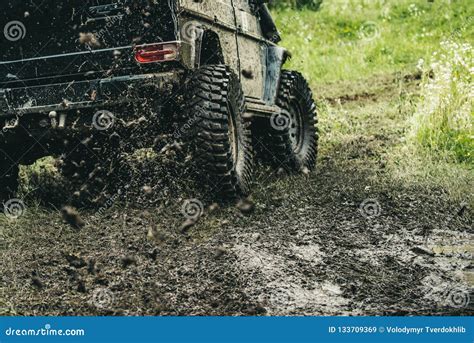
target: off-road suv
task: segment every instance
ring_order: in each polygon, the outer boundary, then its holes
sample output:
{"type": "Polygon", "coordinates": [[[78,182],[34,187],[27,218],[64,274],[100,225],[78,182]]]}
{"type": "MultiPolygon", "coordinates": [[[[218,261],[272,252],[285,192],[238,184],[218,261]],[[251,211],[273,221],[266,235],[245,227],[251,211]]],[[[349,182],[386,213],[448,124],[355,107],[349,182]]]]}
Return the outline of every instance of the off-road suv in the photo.
{"type": "Polygon", "coordinates": [[[77,194],[91,194],[101,189],[104,178],[112,178],[119,164],[122,148],[144,148],[162,134],[192,143],[206,187],[217,194],[233,197],[248,193],[252,181],[255,151],[278,167],[297,172],[314,168],[317,150],[316,109],[308,84],[299,72],[281,70],[290,53],[276,45],[281,38],[263,0],[27,0],[4,0],[0,4],[2,35],[0,42],[0,200],[4,201],[14,196],[18,186],[19,164],[29,165],[45,155],[61,156],[60,169],[68,178],[81,180],[77,194]]]}

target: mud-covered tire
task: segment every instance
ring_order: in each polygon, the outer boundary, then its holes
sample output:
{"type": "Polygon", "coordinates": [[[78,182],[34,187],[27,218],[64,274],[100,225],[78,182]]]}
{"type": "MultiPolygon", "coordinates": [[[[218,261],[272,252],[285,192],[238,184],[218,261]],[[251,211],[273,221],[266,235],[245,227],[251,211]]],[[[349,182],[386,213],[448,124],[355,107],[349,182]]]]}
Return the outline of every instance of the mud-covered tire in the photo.
{"type": "Polygon", "coordinates": [[[250,122],[244,118],[245,108],[245,99],[239,79],[226,65],[207,65],[194,72],[189,80],[185,99],[188,117],[196,119],[190,137],[191,142],[194,146],[200,173],[199,179],[207,180],[208,191],[225,198],[234,198],[249,194],[253,176],[254,158],[252,147],[252,135],[250,129],[250,122]]]}
{"type": "Polygon", "coordinates": [[[19,186],[19,168],[18,164],[12,162],[12,160],[8,157],[4,151],[0,149],[0,205],[4,202],[9,200],[14,197],[17,190],[19,186]]]}
{"type": "Polygon", "coordinates": [[[282,71],[279,89],[276,103],[282,111],[272,116],[270,122],[265,125],[261,142],[265,147],[265,151],[270,154],[269,159],[275,167],[282,168],[290,172],[300,172],[306,169],[311,170],[315,169],[318,150],[318,138],[316,105],[310,88],[306,80],[300,73],[293,71],[282,71]]]}

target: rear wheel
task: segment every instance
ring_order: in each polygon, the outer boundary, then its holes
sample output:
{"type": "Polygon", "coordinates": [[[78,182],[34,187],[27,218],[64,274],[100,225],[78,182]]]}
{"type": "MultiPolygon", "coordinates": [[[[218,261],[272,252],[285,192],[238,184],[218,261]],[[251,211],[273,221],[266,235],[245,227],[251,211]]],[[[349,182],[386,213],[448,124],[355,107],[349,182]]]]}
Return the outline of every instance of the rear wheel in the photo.
{"type": "Polygon", "coordinates": [[[298,172],[306,169],[313,170],[315,167],[318,148],[318,134],[316,126],[317,122],[316,106],[310,89],[307,82],[300,73],[292,71],[283,71],[281,77],[280,86],[277,99],[277,104],[281,110],[279,113],[275,113],[271,118],[270,122],[265,123],[261,138],[261,142],[266,148],[262,150],[269,156],[272,163],[275,167],[286,169],[288,171],[298,172]]]}
{"type": "Polygon", "coordinates": [[[228,198],[233,198],[250,193],[254,165],[250,124],[244,117],[245,107],[245,100],[239,79],[226,65],[209,65],[201,68],[193,74],[190,80],[186,100],[188,116],[196,120],[192,130],[191,139],[195,146],[202,178],[207,180],[209,189],[213,192],[228,198]]]}

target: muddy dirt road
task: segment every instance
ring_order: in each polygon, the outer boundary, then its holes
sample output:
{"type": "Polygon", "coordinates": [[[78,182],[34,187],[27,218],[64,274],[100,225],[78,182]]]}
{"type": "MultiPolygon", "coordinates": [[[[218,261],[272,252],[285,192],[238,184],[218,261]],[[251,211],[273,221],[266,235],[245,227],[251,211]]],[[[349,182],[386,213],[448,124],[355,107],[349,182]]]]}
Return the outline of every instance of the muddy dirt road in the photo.
{"type": "MultiPolygon", "coordinates": [[[[400,116],[385,114],[382,109],[395,106],[392,99],[399,93],[400,83],[387,79],[370,81],[374,84],[370,92],[343,96],[327,88],[330,101],[353,114],[352,120],[371,120],[365,125],[371,129],[346,136],[331,145],[323,142],[317,173],[305,176],[291,177],[260,172],[253,198],[254,205],[241,210],[234,206],[208,209],[209,203],[203,200],[206,211],[197,224],[183,231],[181,207],[186,197],[170,193],[169,200],[164,206],[145,209],[117,204],[100,212],[80,211],[86,226],[79,231],[63,222],[59,213],[52,208],[30,206],[23,217],[15,221],[3,221],[5,241],[1,262],[1,288],[0,302],[2,314],[35,315],[412,315],[460,315],[473,313],[472,211],[467,204],[451,201],[441,187],[406,187],[393,180],[385,165],[385,153],[400,142],[400,116]]],[[[416,80],[406,79],[401,87],[408,90],[416,89],[416,80]]]]}

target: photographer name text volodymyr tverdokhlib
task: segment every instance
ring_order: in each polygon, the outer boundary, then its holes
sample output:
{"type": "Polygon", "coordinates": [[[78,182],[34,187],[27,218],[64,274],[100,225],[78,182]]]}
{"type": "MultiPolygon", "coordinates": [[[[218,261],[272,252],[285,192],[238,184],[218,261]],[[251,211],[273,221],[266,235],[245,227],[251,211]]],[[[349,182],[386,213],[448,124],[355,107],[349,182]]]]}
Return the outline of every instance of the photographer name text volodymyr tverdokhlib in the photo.
{"type": "Polygon", "coordinates": [[[385,333],[393,333],[400,334],[398,333],[415,334],[434,334],[438,333],[441,334],[445,334],[466,333],[465,327],[461,326],[455,326],[433,327],[428,326],[422,327],[400,327],[386,327],[385,333]]]}

